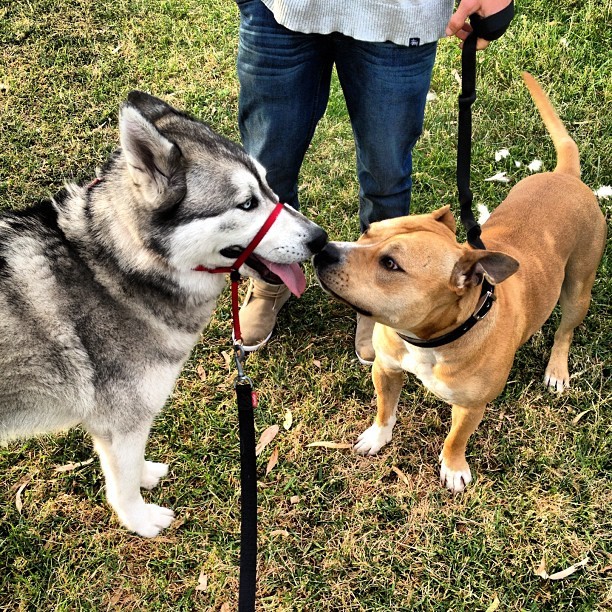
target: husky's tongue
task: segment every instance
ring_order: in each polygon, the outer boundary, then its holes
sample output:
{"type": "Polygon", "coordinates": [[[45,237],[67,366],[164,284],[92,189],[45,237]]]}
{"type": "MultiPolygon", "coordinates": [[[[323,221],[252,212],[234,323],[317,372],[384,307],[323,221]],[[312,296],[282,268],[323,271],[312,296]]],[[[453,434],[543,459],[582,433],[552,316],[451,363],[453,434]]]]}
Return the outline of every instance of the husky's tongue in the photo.
{"type": "Polygon", "coordinates": [[[264,259],[260,257],[259,259],[265,264],[267,268],[282,280],[287,287],[296,297],[300,297],[306,288],[306,280],[303,272],[301,268],[297,263],[291,264],[279,264],[264,259]]]}

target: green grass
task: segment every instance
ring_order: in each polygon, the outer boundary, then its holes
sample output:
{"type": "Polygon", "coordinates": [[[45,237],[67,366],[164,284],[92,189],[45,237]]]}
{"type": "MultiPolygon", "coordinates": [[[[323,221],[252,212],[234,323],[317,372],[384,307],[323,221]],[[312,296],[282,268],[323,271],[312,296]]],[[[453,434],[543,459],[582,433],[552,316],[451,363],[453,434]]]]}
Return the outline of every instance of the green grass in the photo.
{"type": "MultiPolygon", "coordinates": [[[[437,456],[449,426],[449,410],[410,377],[402,395],[394,440],[375,458],[361,458],[348,451],[306,447],[314,440],[353,441],[374,417],[369,370],[358,365],[352,351],[353,314],[312,285],[301,300],[289,302],[269,347],[248,359],[247,368],[261,395],[255,421],[259,433],[292,411],[293,421],[260,456],[260,540],[258,602],[261,610],[486,610],[498,598],[501,610],[602,610],[611,608],[612,522],[610,406],[612,266],[608,249],[600,268],[589,315],[576,334],[571,354],[572,390],[561,397],[548,393],[540,384],[558,314],[518,354],[506,389],[488,410],[468,449],[475,481],[464,495],[452,497],[437,484],[437,456]],[[551,574],[589,556],[588,566],[559,582],[544,581],[533,573],[544,557],[551,574]],[[274,446],[279,448],[279,464],[266,477],[265,466],[274,446]]],[[[106,506],[99,461],[70,472],[56,473],[53,467],[93,457],[91,441],[79,430],[8,445],[0,453],[0,610],[215,610],[236,605],[239,543],[239,476],[237,422],[231,378],[222,353],[230,348],[229,296],[224,294],[149,441],[148,457],[171,464],[170,476],[147,498],[175,508],[179,521],[161,536],[148,542],[124,531],[106,506]],[[16,493],[23,483],[22,511],[16,509],[16,493]],[[207,578],[207,589],[196,590],[201,571],[207,578]]],[[[238,13],[232,0],[114,0],[107,2],[35,0],[0,4],[0,207],[21,207],[54,193],[67,180],[88,181],[117,143],[117,108],[130,89],[145,89],[204,119],[222,133],[237,140],[235,61],[238,13]]],[[[475,110],[472,183],[478,201],[493,207],[503,199],[510,186],[482,181],[498,171],[507,171],[513,184],[529,172],[513,163],[542,159],[546,170],[554,167],[554,151],[518,74],[526,68],[539,78],[581,149],[584,182],[593,188],[612,184],[612,54],[609,43],[611,1],[522,0],[512,30],[480,56],[477,106],[475,110]],[[493,153],[506,146],[512,158],[495,163],[493,153]]],[[[353,143],[341,92],[335,82],[329,107],[303,167],[301,193],[304,211],[328,230],[332,239],[355,239],[358,229],[353,143]]],[[[441,43],[432,86],[438,97],[427,108],[425,132],[415,151],[414,213],[456,202],[454,181],[458,48],[453,41],[441,43]]],[[[600,201],[609,220],[612,199],[600,201]]]]}

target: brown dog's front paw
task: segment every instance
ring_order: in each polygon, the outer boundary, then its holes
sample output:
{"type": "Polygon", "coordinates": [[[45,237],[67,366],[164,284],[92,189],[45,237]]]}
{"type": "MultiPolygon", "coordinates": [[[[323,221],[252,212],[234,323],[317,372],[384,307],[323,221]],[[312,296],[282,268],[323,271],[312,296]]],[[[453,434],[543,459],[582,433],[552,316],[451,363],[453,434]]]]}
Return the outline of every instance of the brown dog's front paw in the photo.
{"type": "Polygon", "coordinates": [[[441,455],[440,480],[440,484],[445,487],[454,494],[463,492],[465,488],[472,480],[471,472],[467,462],[463,461],[464,466],[459,466],[452,468],[446,463],[445,459],[441,455]]]}
{"type": "Polygon", "coordinates": [[[395,418],[392,418],[384,427],[375,423],[363,432],[359,437],[354,449],[357,453],[362,454],[374,455],[385,445],[391,440],[393,427],[395,423],[395,418]]]}
{"type": "Polygon", "coordinates": [[[556,368],[549,365],[546,370],[544,380],[545,384],[549,389],[551,391],[561,393],[570,386],[569,382],[570,378],[569,372],[567,367],[563,368],[556,368]]]}

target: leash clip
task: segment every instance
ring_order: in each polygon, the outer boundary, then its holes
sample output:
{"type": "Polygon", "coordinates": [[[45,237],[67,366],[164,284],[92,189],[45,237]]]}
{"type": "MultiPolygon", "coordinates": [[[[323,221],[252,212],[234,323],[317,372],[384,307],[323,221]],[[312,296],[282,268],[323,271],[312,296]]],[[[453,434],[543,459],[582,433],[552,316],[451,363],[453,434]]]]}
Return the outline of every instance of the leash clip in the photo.
{"type": "Polygon", "coordinates": [[[242,345],[241,342],[236,342],[234,345],[234,356],[236,367],[238,373],[234,385],[235,387],[239,385],[248,384],[252,386],[253,385],[252,381],[244,372],[243,365],[246,358],[246,354],[242,345]]]}

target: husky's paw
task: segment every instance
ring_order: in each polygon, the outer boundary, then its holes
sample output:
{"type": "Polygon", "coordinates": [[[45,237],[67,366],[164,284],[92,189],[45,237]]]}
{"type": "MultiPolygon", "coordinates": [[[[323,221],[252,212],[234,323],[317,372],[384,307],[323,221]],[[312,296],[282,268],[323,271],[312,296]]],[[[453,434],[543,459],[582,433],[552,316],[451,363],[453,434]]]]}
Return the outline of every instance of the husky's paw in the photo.
{"type": "Polygon", "coordinates": [[[158,463],[149,461],[145,461],[143,467],[140,486],[145,489],[150,490],[157,486],[160,479],[167,475],[168,469],[168,465],[163,463],[158,463]]]}
{"type": "Polygon", "coordinates": [[[174,512],[170,509],[153,504],[143,504],[138,510],[130,512],[128,517],[123,517],[122,522],[128,529],[143,537],[151,538],[157,536],[163,529],[169,527],[174,518],[174,512]]]}
{"type": "Polygon", "coordinates": [[[382,426],[375,423],[367,429],[358,437],[358,441],[353,448],[357,453],[362,454],[374,455],[385,445],[392,440],[392,430],[396,420],[390,419],[388,425],[382,426]]]}
{"type": "Polygon", "coordinates": [[[544,380],[545,385],[553,392],[561,393],[570,387],[570,376],[567,367],[563,368],[556,368],[549,365],[546,370],[544,380]]]}
{"type": "Polygon", "coordinates": [[[440,484],[445,487],[454,494],[463,492],[465,488],[472,480],[471,472],[467,462],[463,461],[464,465],[453,469],[449,466],[441,455],[440,458],[441,463],[440,470],[440,484]]]}

